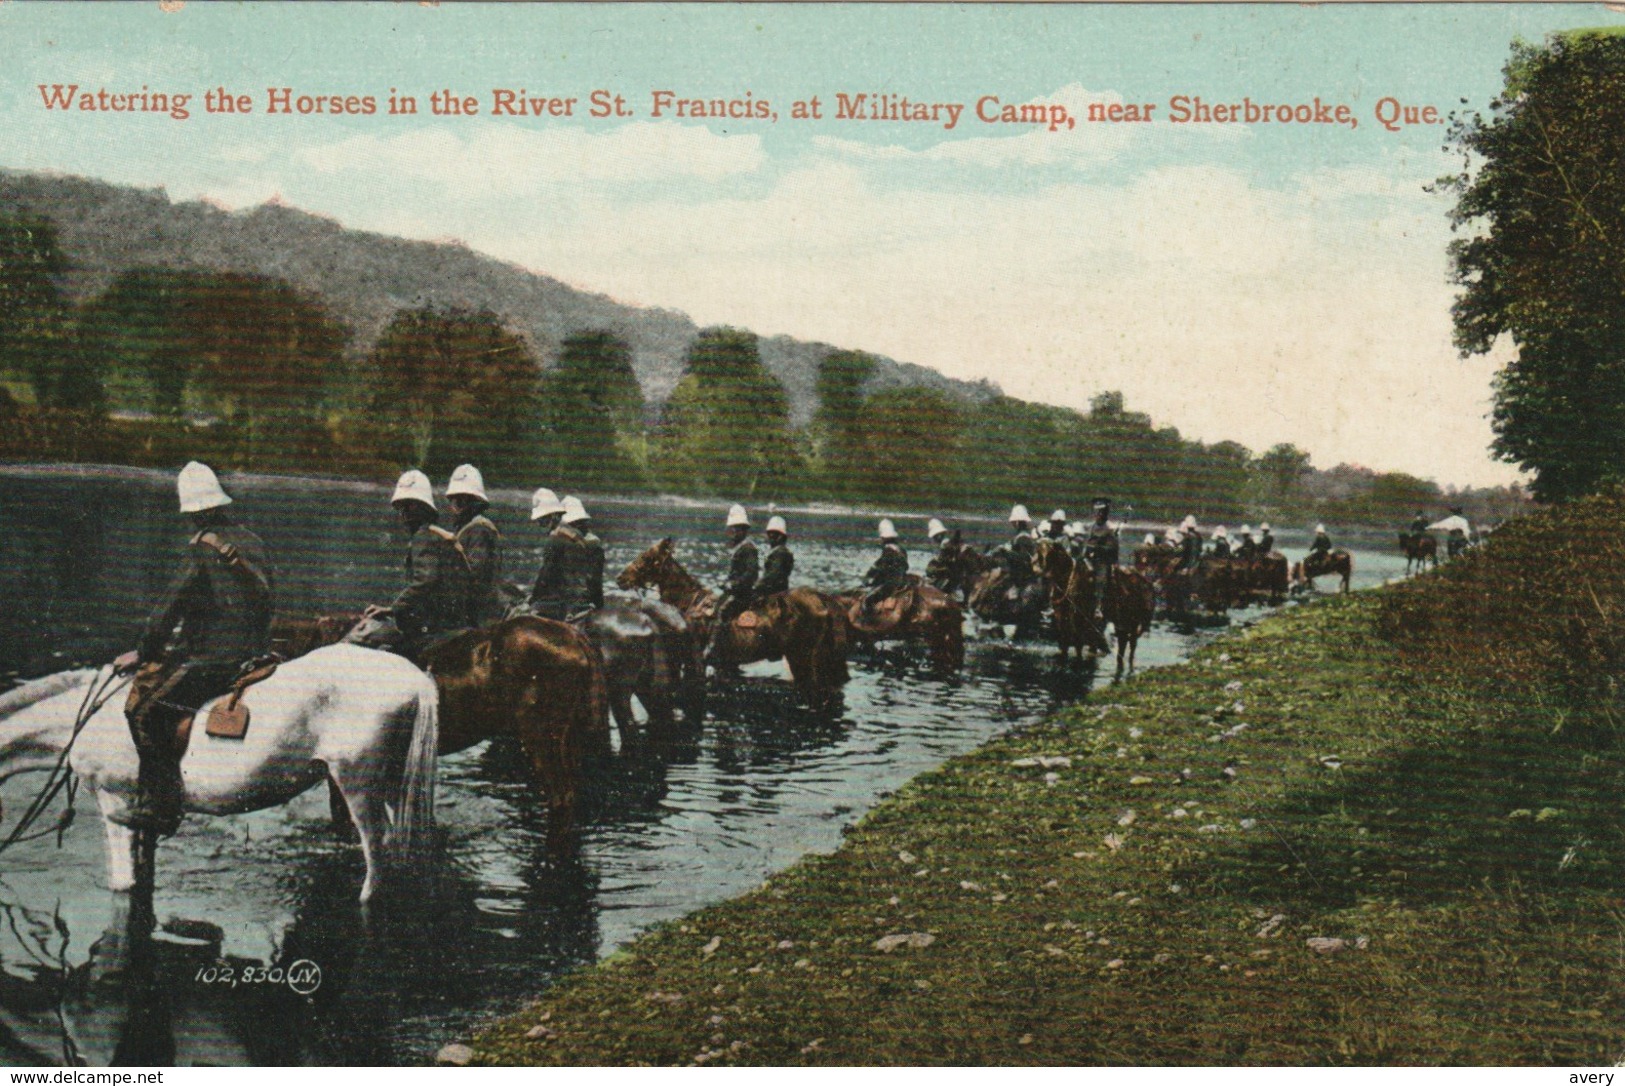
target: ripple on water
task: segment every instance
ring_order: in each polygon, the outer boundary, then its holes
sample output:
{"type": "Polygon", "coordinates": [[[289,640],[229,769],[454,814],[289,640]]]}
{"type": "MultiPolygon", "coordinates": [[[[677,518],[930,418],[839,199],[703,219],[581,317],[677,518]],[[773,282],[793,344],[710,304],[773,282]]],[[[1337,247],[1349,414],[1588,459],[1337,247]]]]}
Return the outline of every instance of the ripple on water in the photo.
{"type": "MultiPolygon", "coordinates": [[[[410,891],[373,930],[362,927],[354,903],[363,870],[354,849],[330,830],[322,788],[280,810],[224,819],[192,819],[160,853],[159,914],[209,919],[225,930],[225,953],[272,964],[292,955],[320,963],[325,978],[318,998],[293,1015],[265,1012],[215,1018],[234,1005],[225,992],[187,990],[176,1029],[218,1038],[218,1059],[372,1063],[417,1060],[488,1014],[513,1008],[567,969],[609,952],[650,925],[749,889],[802,855],[839,847],[842,829],[907,780],[999,734],[1082,698],[1110,677],[1111,665],[1059,667],[1047,646],[973,643],[963,675],[943,679],[915,653],[886,650],[858,655],[840,712],[819,714],[800,708],[777,663],[748,667],[746,681],[713,697],[703,732],[659,755],[624,748],[588,796],[575,857],[548,855],[546,805],[529,784],[524,759],[511,744],[493,744],[442,759],[439,801],[444,863],[412,880],[410,891]]],[[[0,596],[17,605],[0,612],[0,673],[40,674],[78,660],[100,661],[126,648],[185,535],[171,513],[168,481],[20,480],[0,494],[7,532],[48,551],[61,536],[48,511],[69,503],[103,517],[71,582],[45,584],[14,569],[0,569],[0,596]],[[6,616],[28,615],[28,627],[8,630],[6,616]]],[[[97,813],[83,794],[63,847],[41,840],[7,855],[0,876],[0,907],[15,919],[0,926],[0,966],[21,985],[11,1007],[0,985],[0,1026],[50,1036],[59,1023],[28,1010],[22,995],[38,994],[40,960],[80,966],[109,921],[97,813]]],[[[358,505],[353,491],[245,486],[238,506],[276,552],[286,609],[347,609],[391,597],[398,575],[401,541],[389,533],[385,509],[358,505]]],[[[713,539],[716,512],[613,502],[599,511],[613,569],[660,535],[677,534],[682,558],[706,581],[720,579],[725,554],[713,539]]],[[[869,518],[797,517],[798,572],[831,586],[855,584],[872,557],[869,518]]],[[[1141,666],[1173,662],[1213,634],[1157,628],[1140,646],[1141,666]]],[[[538,541],[519,509],[496,509],[511,534],[507,569],[533,569],[538,541]]],[[[1385,573],[1384,557],[1357,554],[1358,584],[1385,573]]],[[[18,810],[28,794],[26,777],[3,787],[7,810],[18,810]]]]}

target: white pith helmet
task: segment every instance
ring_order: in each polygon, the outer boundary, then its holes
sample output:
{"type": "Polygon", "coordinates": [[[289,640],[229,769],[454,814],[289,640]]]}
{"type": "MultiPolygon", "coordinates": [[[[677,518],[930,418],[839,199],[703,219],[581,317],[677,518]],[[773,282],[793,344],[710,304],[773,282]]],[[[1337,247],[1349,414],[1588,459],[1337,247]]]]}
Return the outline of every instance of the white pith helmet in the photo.
{"type": "Polygon", "coordinates": [[[213,470],[201,462],[191,461],[182,468],[177,479],[177,489],[180,513],[201,512],[231,504],[232,500],[222,489],[213,470]]]}
{"type": "Polygon", "coordinates": [[[434,503],[432,487],[428,478],[423,472],[414,469],[407,471],[400,476],[391,499],[391,504],[406,500],[416,500],[432,509],[436,508],[434,503]]]}
{"type": "Polygon", "coordinates": [[[1191,529],[1197,527],[1197,521],[1194,515],[1187,515],[1180,524],[1180,529],[1191,529]]]}
{"type": "Polygon", "coordinates": [[[744,507],[738,504],[734,504],[730,508],[727,516],[726,527],[733,527],[738,526],[749,527],[750,523],[744,507]]]}
{"type": "Polygon", "coordinates": [[[592,519],[585,509],[581,501],[574,496],[566,496],[562,502],[563,515],[562,522],[566,524],[571,524],[592,519]]]}
{"type": "Polygon", "coordinates": [[[1051,523],[1058,522],[1064,522],[1068,519],[1063,509],[1055,509],[1050,515],[1049,520],[1051,523]]]}
{"type": "Polygon", "coordinates": [[[1213,535],[1214,539],[1228,538],[1227,530],[1222,524],[1214,530],[1213,535]]]}
{"type": "Polygon", "coordinates": [[[1156,546],[1156,538],[1155,533],[1147,533],[1144,539],[1144,544],[1147,546],[1156,546]]]}
{"type": "Polygon", "coordinates": [[[878,528],[878,537],[883,540],[895,540],[899,537],[891,519],[881,519],[878,528]]]}
{"type": "Polygon", "coordinates": [[[1178,544],[1179,540],[1179,532],[1175,527],[1169,527],[1165,533],[1165,539],[1169,542],[1178,544]]]}
{"type": "Polygon", "coordinates": [[[539,520],[547,516],[564,512],[565,508],[556,495],[554,491],[545,487],[537,489],[533,494],[531,500],[532,508],[530,520],[539,520]]]}
{"type": "Polygon", "coordinates": [[[1009,518],[1009,522],[1013,524],[1024,522],[1030,522],[1031,518],[1025,505],[1021,504],[1015,504],[1012,509],[1009,518]]]}
{"type": "Polygon", "coordinates": [[[483,501],[488,501],[480,471],[471,464],[463,464],[456,468],[452,473],[445,492],[447,497],[458,496],[471,496],[483,501]]]}
{"type": "Polygon", "coordinates": [[[1260,532],[1268,532],[1271,530],[1271,526],[1266,522],[1260,524],[1260,532]]]}
{"type": "Polygon", "coordinates": [[[948,534],[948,529],[939,518],[931,518],[928,523],[927,534],[929,538],[934,540],[937,536],[948,534]]]}
{"type": "Polygon", "coordinates": [[[1315,530],[1316,534],[1326,534],[1326,529],[1324,524],[1317,524],[1315,530]]]}
{"type": "Polygon", "coordinates": [[[1239,535],[1250,536],[1251,534],[1251,530],[1249,526],[1244,524],[1238,530],[1239,535]]]}
{"type": "Polygon", "coordinates": [[[765,531],[769,533],[777,533],[788,536],[787,526],[786,522],[782,516],[773,515],[767,523],[765,531]]]}

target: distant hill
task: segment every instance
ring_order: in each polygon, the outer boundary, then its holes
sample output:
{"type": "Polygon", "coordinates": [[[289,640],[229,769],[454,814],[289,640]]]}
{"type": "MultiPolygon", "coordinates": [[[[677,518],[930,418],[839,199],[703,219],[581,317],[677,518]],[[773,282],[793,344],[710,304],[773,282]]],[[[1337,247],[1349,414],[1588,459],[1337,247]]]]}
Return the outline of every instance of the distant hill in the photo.
{"type": "MultiPolygon", "coordinates": [[[[202,202],[172,203],[164,191],[118,186],[78,177],[0,170],[0,211],[48,216],[59,226],[61,246],[73,266],[66,288],[76,303],[103,290],[123,271],[139,266],[226,270],[276,276],[323,297],[334,314],[354,329],[353,350],[364,353],[397,309],[428,303],[492,309],[530,340],[545,367],[567,334],[585,328],[608,328],[631,343],[635,371],[647,400],[664,401],[680,378],[684,351],[699,326],[675,310],[627,305],[478,253],[456,243],[415,241],[347,229],[327,218],[271,203],[245,212],[229,212],[202,202]]],[[[777,336],[760,339],[763,361],[786,387],[795,424],[805,424],[817,407],[815,383],[819,363],[835,347],[777,336]]],[[[983,400],[999,393],[995,384],[959,382],[926,367],[883,359],[871,381],[871,387],[926,386],[962,399],[983,400]]]]}

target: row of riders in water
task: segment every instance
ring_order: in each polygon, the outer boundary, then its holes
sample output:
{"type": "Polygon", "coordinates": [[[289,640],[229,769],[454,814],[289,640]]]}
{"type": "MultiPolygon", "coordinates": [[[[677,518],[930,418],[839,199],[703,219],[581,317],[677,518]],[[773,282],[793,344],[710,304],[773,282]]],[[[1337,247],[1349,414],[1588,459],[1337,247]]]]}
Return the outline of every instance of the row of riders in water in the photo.
{"type": "MultiPolygon", "coordinates": [[[[500,736],[516,740],[547,800],[549,839],[568,840],[583,755],[609,749],[609,719],[636,741],[631,697],[643,703],[650,732],[670,724],[677,709],[691,726],[702,720],[706,668],[783,658],[799,695],[817,708],[839,698],[851,644],[910,637],[926,642],[934,663],[957,668],[963,661],[963,599],[977,614],[1005,622],[1000,605],[1037,599],[1062,650],[1107,652],[1106,625],[1116,634],[1119,674],[1151,620],[1160,570],[1122,566],[1109,501],[1097,499],[1093,526],[1068,525],[1059,513],[1038,533],[1024,507],[1012,509],[1013,539],[986,555],[933,518],[927,532],[937,548],[923,579],[912,576],[894,524],[881,522],[879,553],[860,591],[832,595],[789,583],[795,565],[783,517],[769,519],[765,560],[751,542],[749,517],[741,506],[728,511],[728,575],[714,592],[682,570],[669,537],[648,549],[616,578],[620,589],[656,589],[660,598],[604,596],[604,549],[580,500],[543,489],[533,494],[531,518],[546,532],[537,574],[527,593],[504,581],[502,545],[480,474],[469,464],[456,469],[445,492],[452,519],[443,527],[428,478],[413,470],[402,475],[390,500],[409,536],[405,586],[390,604],[349,615],[289,617],[275,611],[276,574],[265,542],[229,515],[232,502],[209,467],[193,461],[177,478],[179,507],[194,529],[178,571],[133,650],[108,669],[81,669],[39,679],[0,696],[0,779],[42,770],[50,783],[0,838],[0,851],[45,831],[30,829],[70,777],[89,787],[104,819],[111,889],[150,889],[156,841],[176,831],[184,809],[219,815],[278,805],[326,779],[335,817],[354,826],[367,866],[364,901],[395,855],[410,855],[433,821],[434,759],[500,736]],[[129,685],[121,710],[110,699],[129,685]],[[206,728],[191,725],[208,708],[206,728]]],[[[1190,521],[1179,554],[1201,554],[1200,535],[1190,521]]]]}
{"type": "MultiPolygon", "coordinates": [[[[179,570],[148,621],[136,649],[114,662],[117,673],[134,673],[125,712],[140,764],[136,800],[120,815],[123,824],[161,836],[172,835],[181,819],[184,795],[176,730],[203,705],[231,690],[251,664],[272,658],[274,644],[285,658],[337,640],[399,654],[445,677],[440,649],[468,632],[524,616],[572,626],[599,643],[605,612],[605,550],[580,499],[541,488],[532,495],[531,519],[545,532],[539,567],[528,593],[504,581],[502,534],[487,514],[489,501],[480,472],[466,463],[454,471],[444,493],[452,521],[442,526],[430,479],[415,469],[401,475],[390,501],[407,535],[406,584],[388,606],[371,606],[360,615],[287,628],[275,609],[275,570],[264,541],[227,512],[231,500],[208,465],[192,461],[176,479],[180,510],[195,528],[179,570]]],[[[707,593],[671,560],[671,540],[664,540],[622,574],[621,587],[657,587],[676,610],[649,601],[640,606],[643,617],[664,620],[666,634],[684,630],[694,655],[687,675],[703,680],[706,664],[722,674],[751,659],[783,657],[824,685],[844,683],[847,642],[881,635],[910,617],[925,640],[957,663],[962,659],[960,593],[960,562],[947,560],[959,537],[934,518],[927,533],[940,546],[925,583],[909,574],[908,556],[890,519],[879,524],[880,553],[865,576],[863,591],[840,597],[790,587],[794,559],[785,518],[775,515],[767,522],[765,559],[750,538],[751,524],[743,506],[734,505],[727,516],[728,572],[715,594],[707,593]],[[830,621],[833,633],[812,657],[795,646],[796,604],[809,602],[830,621]],[[739,642],[776,623],[786,632],[753,654],[739,642]]],[[[1020,589],[1035,581],[1039,545],[1064,547],[1090,575],[1086,611],[1098,628],[1110,575],[1118,560],[1117,532],[1108,522],[1109,503],[1100,499],[1091,529],[1034,534],[1024,508],[1013,509],[1014,540],[993,554],[993,565],[1020,589]]]]}

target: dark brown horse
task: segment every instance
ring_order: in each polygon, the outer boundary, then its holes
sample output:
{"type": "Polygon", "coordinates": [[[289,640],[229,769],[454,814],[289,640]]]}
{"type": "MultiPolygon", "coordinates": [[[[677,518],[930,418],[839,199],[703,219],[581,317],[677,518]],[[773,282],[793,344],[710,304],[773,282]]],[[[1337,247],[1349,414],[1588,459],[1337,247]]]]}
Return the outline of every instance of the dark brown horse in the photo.
{"type": "Polygon", "coordinates": [[[1182,619],[1191,618],[1199,610],[1215,615],[1224,613],[1234,603],[1238,588],[1238,575],[1230,560],[1208,556],[1202,558],[1193,569],[1182,568],[1182,555],[1177,548],[1160,544],[1155,546],[1138,548],[1134,553],[1134,569],[1153,586],[1154,598],[1160,599],[1167,615],[1182,619]]]}
{"type": "Polygon", "coordinates": [[[1037,636],[1041,628],[1043,610],[1047,595],[1045,586],[1035,579],[1020,587],[1012,583],[1008,569],[997,560],[989,559],[989,565],[974,577],[967,593],[967,607],[981,620],[1001,626],[1014,625],[1017,640],[1037,636]]]}
{"type": "MultiPolygon", "coordinates": [[[[430,648],[419,664],[435,678],[440,698],[439,754],[450,754],[497,736],[512,736],[522,747],[537,782],[545,789],[550,815],[549,834],[567,831],[573,819],[583,754],[608,749],[608,698],[600,655],[583,632],[563,623],[524,615],[464,633],[430,648]]],[[[279,653],[289,658],[342,639],[362,616],[342,615],[307,618],[279,615],[273,625],[273,642],[279,653]]]]}
{"type": "Polygon", "coordinates": [[[1409,533],[1400,533],[1398,539],[1400,548],[1407,558],[1407,575],[1411,575],[1414,569],[1421,569],[1429,564],[1436,569],[1438,564],[1437,555],[1438,548],[1436,538],[1425,532],[1420,532],[1413,535],[1409,533]]]}
{"type": "Polygon", "coordinates": [[[1075,561],[1063,546],[1058,546],[1046,539],[1037,543],[1033,562],[1034,570],[1044,578],[1049,587],[1054,630],[1063,661],[1067,658],[1070,650],[1075,647],[1080,661],[1086,648],[1097,654],[1110,653],[1110,647],[1102,625],[1096,625],[1093,616],[1093,570],[1085,563],[1075,561]]]}
{"type": "Polygon", "coordinates": [[[1322,558],[1311,552],[1302,562],[1293,564],[1291,580],[1293,587],[1299,589],[1303,588],[1314,589],[1314,578],[1328,574],[1339,576],[1341,581],[1340,592],[1345,593],[1349,591],[1353,565],[1352,558],[1346,551],[1336,550],[1322,558]]]}
{"type": "MultiPolygon", "coordinates": [[[[1035,570],[1041,572],[1051,586],[1057,636],[1061,635],[1064,614],[1075,629],[1074,635],[1087,638],[1083,643],[1107,652],[1103,630],[1092,621],[1093,571],[1086,562],[1075,562],[1064,546],[1040,539],[1034,561],[1035,570]],[[1065,585],[1064,593],[1059,600],[1054,593],[1058,585],[1065,585]]],[[[1111,569],[1102,605],[1103,622],[1111,624],[1117,648],[1117,675],[1122,675],[1125,668],[1133,669],[1139,639],[1149,632],[1156,607],[1156,593],[1151,581],[1138,570],[1118,566],[1111,569]]],[[[1062,656],[1066,654],[1066,644],[1062,642],[1062,656]]]]}
{"type": "MultiPolygon", "coordinates": [[[[834,699],[849,678],[846,661],[849,629],[842,607],[834,599],[809,588],[799,588],[763,599],[735,619],[718,643],[722,660],[736,664],[784,658],[796,688],[809,703],[821,707],[834,699]]],[[[677,609],[688,623],[697,644],[708,643],[719,597],[688,573],[674,555],[674,542],[669,536],[655,544],[626,567],[617,578],[617,585],[624,590],[654,588],[662,602],[677,609]]]]}
{"type": "Polygon", "coordinates": [[[863,609],[864,591],[847,592],[834,597],[844,606],[853,639],[864,644],[899,640],[924,642],[934,666],[958,671],[964,663],[964,611],[951,596],[911,574],[907,588],[875,604],[872,618],[864,618],[863,609]]]}
{"type": "Polygon", "coordinates": [[[932,556],[926,568],[926,582],[957,600],[967,603],[972,590],[979,577],[997,565],[996,561],[972,545],[961,542],[960,533],[956,530],[948,547],[932,556]]]}

